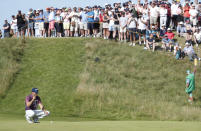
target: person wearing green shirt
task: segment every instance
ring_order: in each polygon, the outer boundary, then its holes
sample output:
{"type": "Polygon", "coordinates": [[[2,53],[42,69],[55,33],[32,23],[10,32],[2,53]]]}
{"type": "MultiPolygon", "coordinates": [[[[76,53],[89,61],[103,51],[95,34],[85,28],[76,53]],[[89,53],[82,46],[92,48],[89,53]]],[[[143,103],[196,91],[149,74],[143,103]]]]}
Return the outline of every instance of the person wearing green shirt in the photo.
{"type": "Polygon", "coordinates": [[[186,74],[187,72],[186,82],[186,89],[185,90],[186,92],[189,96],[188,100],[189,102],[193,102],[193,97],[192,93],[195,89],[195,76],[196,68],[193,73],[191,73],[190,70],[187,70],[186,74]]]}

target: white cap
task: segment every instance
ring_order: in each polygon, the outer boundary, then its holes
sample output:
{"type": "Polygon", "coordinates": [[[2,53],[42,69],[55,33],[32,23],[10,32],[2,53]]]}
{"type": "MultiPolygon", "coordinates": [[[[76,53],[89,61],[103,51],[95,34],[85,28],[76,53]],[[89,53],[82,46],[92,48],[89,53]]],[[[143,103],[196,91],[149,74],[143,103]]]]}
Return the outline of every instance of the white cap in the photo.
{"type": "Polygon", "coordinates": [[[171,30],[171,28],[166,29],[169,30],[171,30]]]}
{"type": "Polygon", "coordinates": [[[189,45],[188,41],[187,43],[186,41],[185,45],[189,45]]]}
{"type": "Polygon", "coordinates": [[[178,23],[182,25],[184,23],[182,21],[178,23]]]}

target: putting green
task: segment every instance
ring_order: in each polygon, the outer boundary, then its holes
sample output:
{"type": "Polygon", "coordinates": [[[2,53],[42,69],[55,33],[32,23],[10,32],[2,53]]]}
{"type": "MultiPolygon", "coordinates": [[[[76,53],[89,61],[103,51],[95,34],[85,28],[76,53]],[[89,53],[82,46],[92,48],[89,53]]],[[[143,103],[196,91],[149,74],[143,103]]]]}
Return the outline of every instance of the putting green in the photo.
{"type": "Polygon", "coordinates": [[[1,119],[0,122],[0,131],[200,131],[201,127],[201,123],[199,122],[179,122],[159,121],[96,121],[76,122],[56,121],[41,121],[41,123],[37,124],[29,124],[24,120],[7,120],[5,121],[1,119]]]}

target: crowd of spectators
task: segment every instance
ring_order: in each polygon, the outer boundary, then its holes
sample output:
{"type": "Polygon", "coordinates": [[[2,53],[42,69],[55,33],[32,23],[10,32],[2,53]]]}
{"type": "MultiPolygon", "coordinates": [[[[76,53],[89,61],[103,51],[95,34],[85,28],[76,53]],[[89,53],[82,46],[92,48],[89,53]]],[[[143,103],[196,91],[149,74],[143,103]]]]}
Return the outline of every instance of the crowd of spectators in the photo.
{"type": "Polygon", "coordinates": [[[148,3],[148,0],[142,1],[138,0],[136,4],[132,3],[132,1],[121,3],[107,4],[103,7],[96,5],[92,7],[87,6],[84,8],[79,7],[69,8],[66,7],[60,8],[49,7],[44,10],[42,9],[29,9],[28,13],[23,13],[19,10],[17,15],[13,15],[10,24],[6,19],[3,26],[4,38],[9,37],[20,37],[24,36],[29,37],[101,37],[104,39],[113,39],[122,42],[129,42],[129,46],[135,46],[136,44],[143,45],[145,49],[149,49],[155,51],[158,42],[162,44],[162,48],[167,51],[174,51],[175,56],[176,55],[180,47],[175,36],[180,37],[184,37],[186,46],[183,52],[188,56],[190,51],[190,61],[195,57],[193,47],[194,45],[198,46],[201,42],[201,5],[198,1],[192,2],[186,0],[182,3],[178,0],[173,0],[171,3],[166,0],[154,0],[148,3]]]}

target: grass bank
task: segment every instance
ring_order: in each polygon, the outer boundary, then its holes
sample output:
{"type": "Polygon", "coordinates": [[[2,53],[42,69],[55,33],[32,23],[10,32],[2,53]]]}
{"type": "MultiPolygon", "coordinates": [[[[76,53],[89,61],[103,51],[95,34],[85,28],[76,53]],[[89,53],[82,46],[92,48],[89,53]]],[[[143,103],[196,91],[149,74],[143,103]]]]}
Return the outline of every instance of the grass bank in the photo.
{"type": "Polygon", "coordinates": [[[23,55],[24,50],[25,46],[25,42],[24,40],[10,39],[0,39],[0,97],[4,97],[6,93],[6,91],[9,87],[13,81],[14,80],[14,76],[17,71],[19,71],[19,64],[23,55]]]}
{"type": "Polygon", "coordinates": [[[186,120],[190,121],[201,120],[201,114],[200,103],[201,97],[200,93],[201,77],[199,67],[196,76],[196,90],[194,93],[195,101],[192,105],[187,102],[187,96],[185,93],[185,73],[187,69],[192,69],[192,64],[187,59],[179,61],[174,59],[170,54],[158,51],[153,53],[145,50],[138,46],[131,48],[126,45],[110,41],[104,41],[101,39],[89,39],[72,38],[68,39],[31,39],[26,42],[27,46],[23,56],[19,72],[12,86],[5,97],[0,104],[0,113],[24,114],[24,97],[30,93],[31,88],[35,87],[39,88],[39,93],[42,98],[44,104],[51,112],[51,117],[48,119],[53,119],[57,117],[68,117],[113,120],[179,120],[181,121],[186,120]]]}

